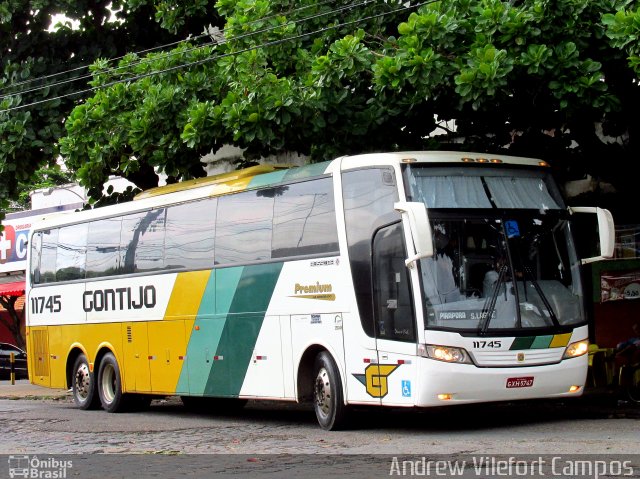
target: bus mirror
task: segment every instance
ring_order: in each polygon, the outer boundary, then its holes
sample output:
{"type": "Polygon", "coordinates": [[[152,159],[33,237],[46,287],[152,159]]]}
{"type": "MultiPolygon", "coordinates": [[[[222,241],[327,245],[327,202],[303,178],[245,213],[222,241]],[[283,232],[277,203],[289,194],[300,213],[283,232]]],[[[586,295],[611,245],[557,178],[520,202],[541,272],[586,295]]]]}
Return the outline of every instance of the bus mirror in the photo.
{"type": "Polygon", "coordinates": [[[600,249],[600,256],[597,256],[581,259],[582,264],[585,264],[604,259],[612,258],[614,254],[615,238],[615,227],[611,213],[606,209],[595,207],[570,207],[569,210],[571,214],[580,213],[594,213],[597,215],[600,249]]]}
{"type": "Polygon", "coordinates": [[[414,262],[422,258],[431,257],[433,254],[433,247],[431,230],[426,207],[422,202],[396,202],[394,205],[395,210],[399,212],[407,218],[414,247],[415,254],[409,256],[405,262],[407,266],[411,267],[414,262]]]}

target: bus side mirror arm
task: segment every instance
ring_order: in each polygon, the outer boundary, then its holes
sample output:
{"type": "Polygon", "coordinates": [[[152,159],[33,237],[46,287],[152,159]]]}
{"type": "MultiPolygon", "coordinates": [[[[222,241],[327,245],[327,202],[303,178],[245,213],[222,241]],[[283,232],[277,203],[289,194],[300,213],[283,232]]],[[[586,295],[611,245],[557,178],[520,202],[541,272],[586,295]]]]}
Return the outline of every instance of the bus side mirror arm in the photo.
{"type": "Polygon", "coordinates": [[[433,256],[433,247],[431,230],[426,207],[423,202],[395,202],[394,209],[402,214],[402,216],[407,218],[415,254],[409,254],[409,257],[404,261],[407,267],[412,268],[414,263],[420,259],[433,256]]]}
{"type": "Polygon", "coordinates": [[[613,219],[611,213],[606,209],[595,207],[569,207],[568,209],[570,214],[583,213],[594,213],[597,215],[600,246],[600,256],[581,259],[581,264],[586,264],[605,259],[612,258],[614,254],[615,238],[615,228],[613,219]]]}

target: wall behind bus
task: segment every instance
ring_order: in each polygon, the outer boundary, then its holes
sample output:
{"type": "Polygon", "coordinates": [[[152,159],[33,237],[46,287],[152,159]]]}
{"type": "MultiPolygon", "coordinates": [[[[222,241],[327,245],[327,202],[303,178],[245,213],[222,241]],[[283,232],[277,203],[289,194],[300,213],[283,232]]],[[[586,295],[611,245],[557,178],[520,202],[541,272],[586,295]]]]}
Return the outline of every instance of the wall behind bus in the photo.
{"type": "Polygon", "coordinates": [[[592,318],[592,334],[591,341],[604,348],[613,348],[620,342],[630,338],[633,333],[631,328],[635,322],[640,322],[640,299],[622,299],[611,301],[602,301],[601,278],[602,273],[616,273],[622,275],[626,272],[637,271],[640,267],[640,258],[629,258],[600,261],[591,264],[591,275],[593,288],[592,295],[593,307],[592,318]]]}

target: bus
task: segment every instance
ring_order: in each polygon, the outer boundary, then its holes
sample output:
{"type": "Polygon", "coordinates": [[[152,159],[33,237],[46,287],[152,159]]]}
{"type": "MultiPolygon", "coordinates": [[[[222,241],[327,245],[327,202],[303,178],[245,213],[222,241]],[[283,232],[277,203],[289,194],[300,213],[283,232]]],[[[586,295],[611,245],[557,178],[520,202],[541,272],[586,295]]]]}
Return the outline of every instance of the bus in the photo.
{"type": "Polygon", "coordinates": [[[460,152],[396,152],[347,156],[301,167],[261,166],[148,190],[129,203],[46,218],[34,225],[30,233],[27,288],[27,331],[30,382],[43,386],[72,389],[74,402],[82,409],[102,408],[110,413],[147,405],[153,396],[180,396],[186,405],[203,404],[213,412],[241,406],[247,401],[262,399],[312,403],[320,426],[328,430],[343,428],[352,406],[423,407],[538,398],[560,398],[581,395],[587,374],[588,329],[580,270],[581,263],[613,255],[613,221],[608,211],[598,208],[567,208],[544,160],[460,152]],[[575,217],[587,213],[598,222],[599,255],[581,260],[577,255],[571,228],[575,217]]]}

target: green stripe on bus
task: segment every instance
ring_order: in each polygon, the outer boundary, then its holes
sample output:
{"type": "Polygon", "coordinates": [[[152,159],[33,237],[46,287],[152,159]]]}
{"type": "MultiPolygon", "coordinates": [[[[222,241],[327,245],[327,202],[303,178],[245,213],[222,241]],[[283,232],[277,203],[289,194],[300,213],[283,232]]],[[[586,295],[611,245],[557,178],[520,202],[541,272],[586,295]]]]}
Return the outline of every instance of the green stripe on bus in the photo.
{"type": "Polygon", "coordinates": [[[544,336],[539,336],[535,337],[533,342],[530,347],[530,349],[544,349],[548,348],[553,338],[553,335],[548,335],[544,336]]]}
{"type": "Polygon", "coordinates": [[[228,312],[233,298],[233,294],[240,280],[243,267],[220,270],[215,270],[211,275],[205,290],[191,335],[187,350],[187,358],[186,367],[183,367],[178,384],[178,391],[188,390],[193,395],[204,395],[214,362],[214,358],[223,333],[228,312]],[[216,285],[223,281],[225,286],[216,290],[216,285]]]}
{"type": "Polygon", "coordinates": [[[273,172],[256,176],[252,178],[247,188],[257,188],[279,183],[282,182],[288,170],[278,170],[273,172]]]}
{"type": "Polygon", "coordinates": [[[288,169],[279,170],[269,173],[258,175],[252,178],[247,187],[248,188],[255,188],[264,187],[281,183],[287,181],[293,181],[306,179],[323,175],[330,161],[324,161],[326,162],[316,163],[299,167],[295,167],[288,169]]]}
{"type": "Polygon", "coordinates": [[[326,169],[330,162],[329,160],[324,162],[316,163],[297,168],[286,170],[286,174],[284,178],[287,181],[294,181],[323,175],[325,173],[326,169]]]}
{"type": "Polygon", "coordinates": [[[229,307],[221,337],[215,354],[219,359],[213,363],[205,389],[205,395],[237,397],[244,381],[264,318],[283,265],[281,263],[247,266],[243,268],[237,286],[225,280],[226,276],[234,273],[232,268],[217,271],[219,275],[217,286],[218,296],[234,294],[229,307]]]}
{"type": "Polygon", "coordinates": [[[520,337],[515,339],[510,348],[510,350],[517,350],[530,349],[530,347],[533,343],[535,339],[534,335],[529,337],[520,337]]]}

